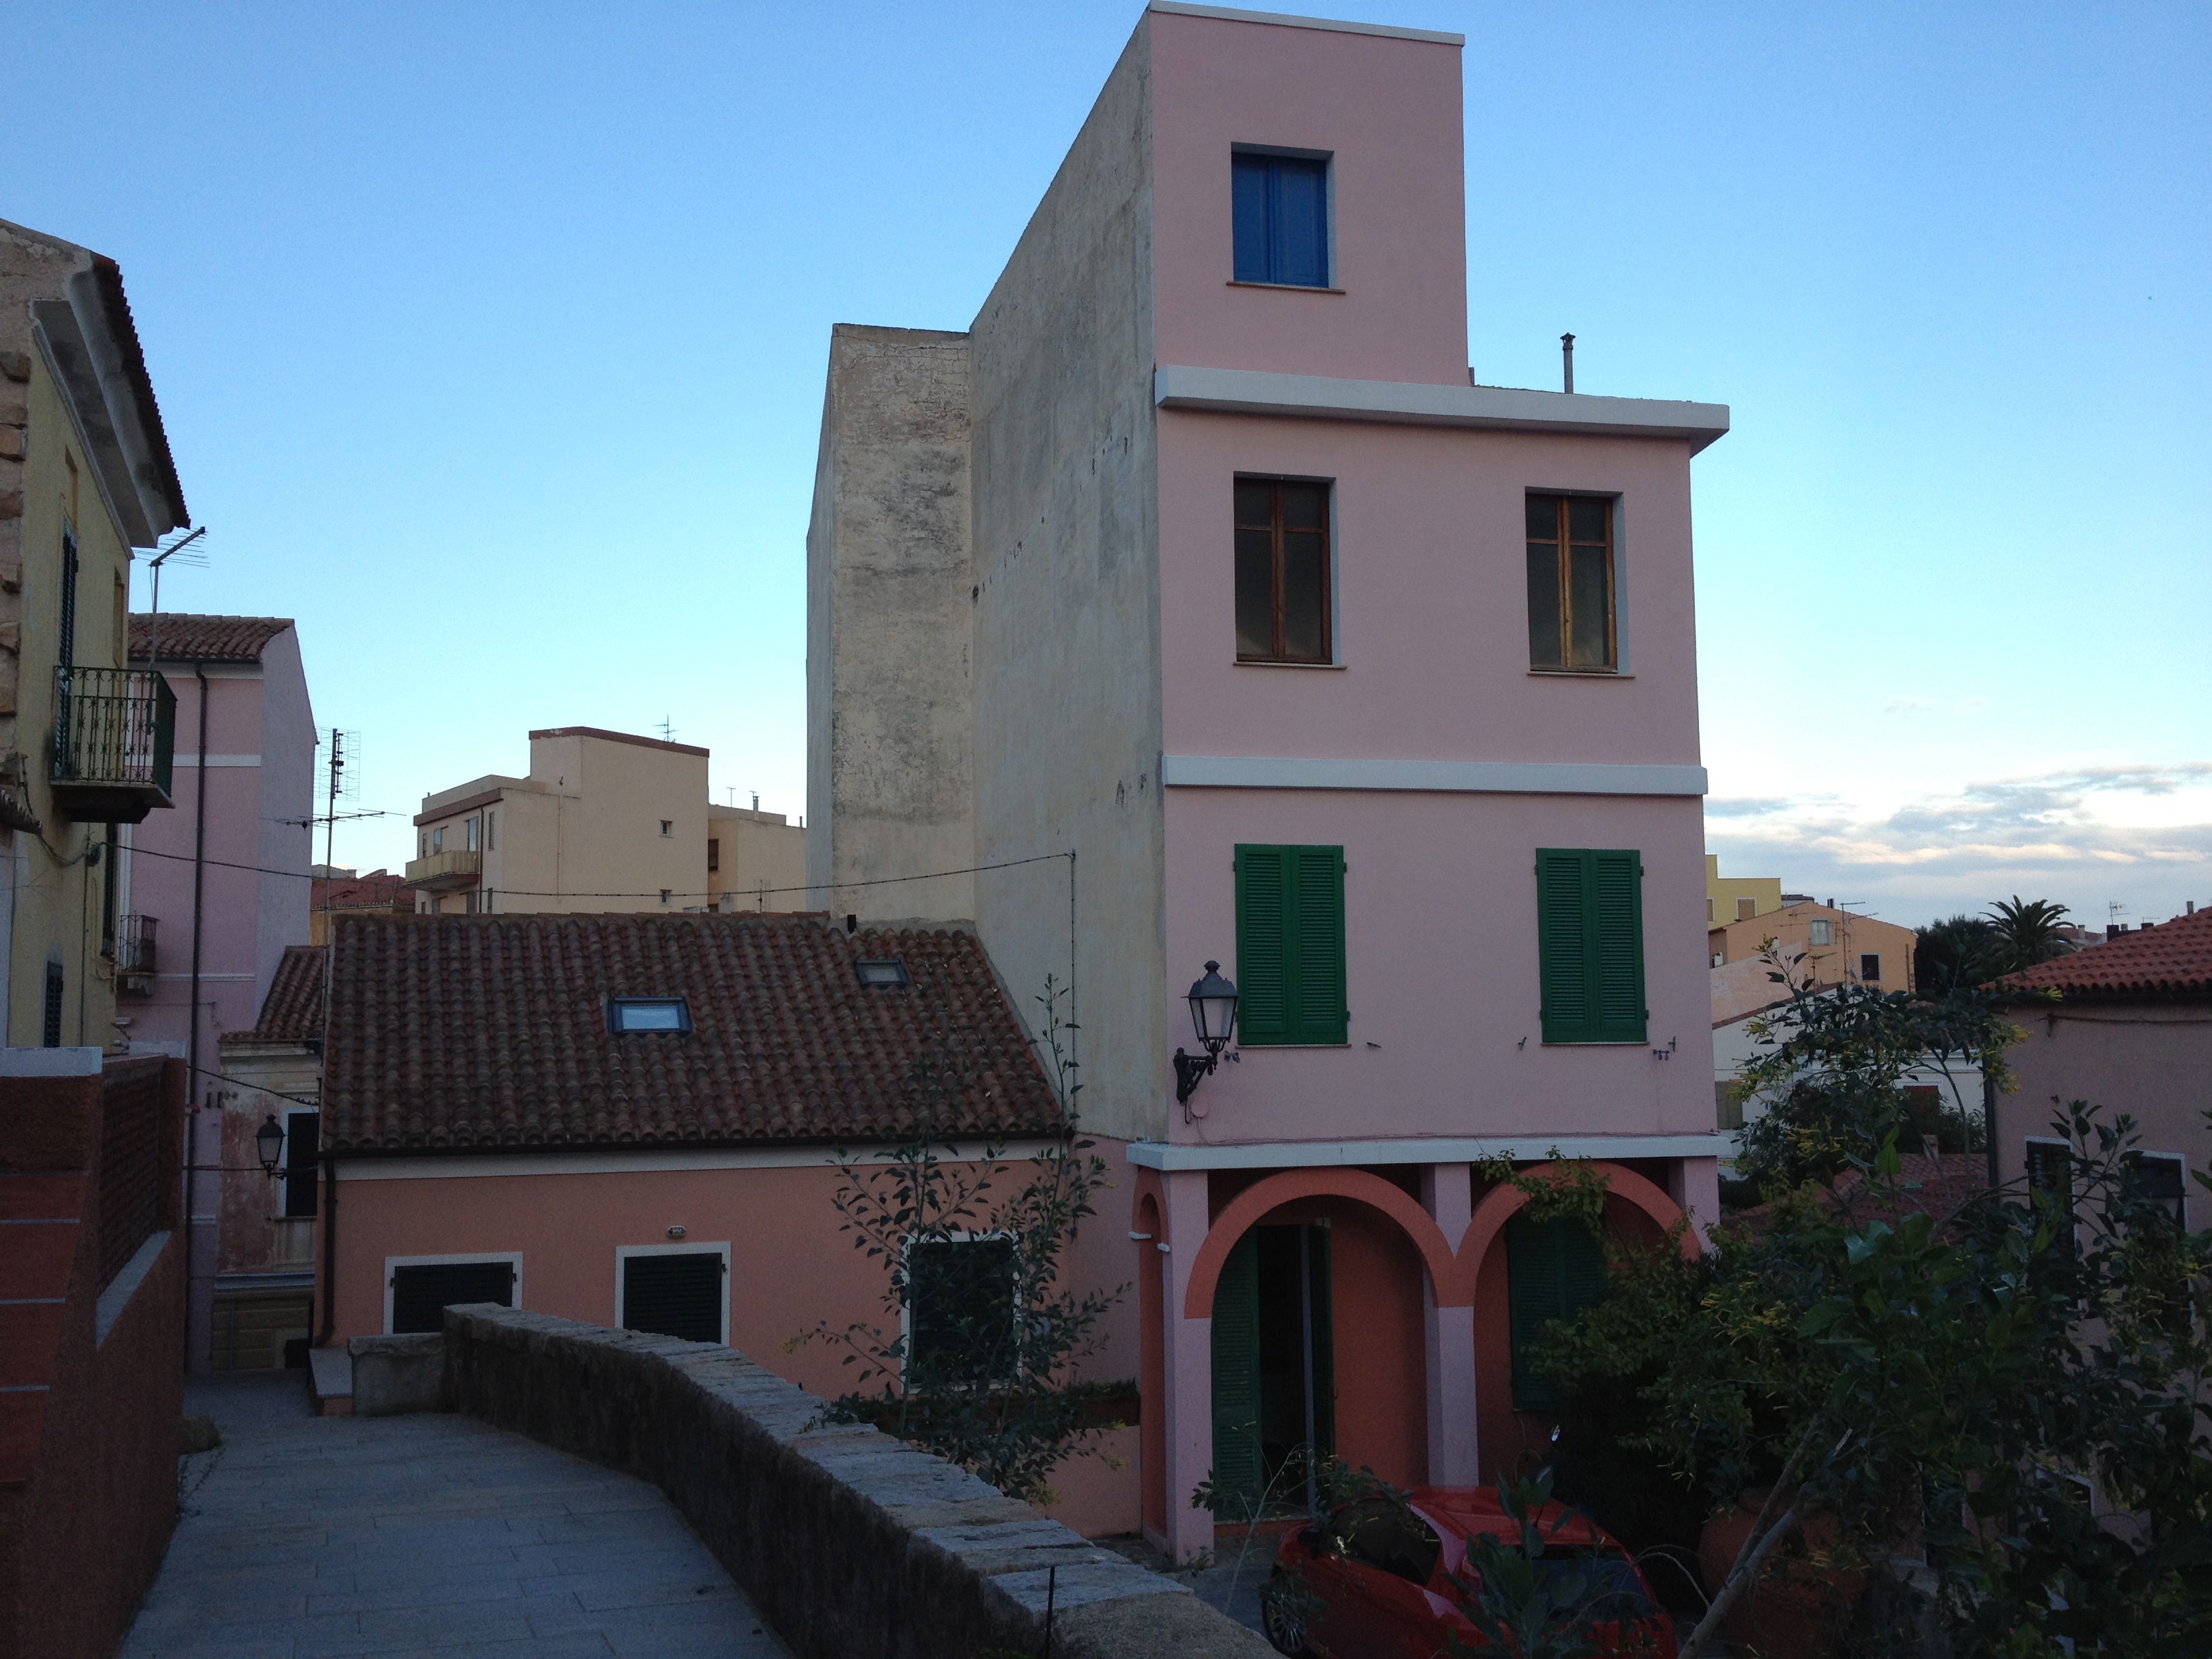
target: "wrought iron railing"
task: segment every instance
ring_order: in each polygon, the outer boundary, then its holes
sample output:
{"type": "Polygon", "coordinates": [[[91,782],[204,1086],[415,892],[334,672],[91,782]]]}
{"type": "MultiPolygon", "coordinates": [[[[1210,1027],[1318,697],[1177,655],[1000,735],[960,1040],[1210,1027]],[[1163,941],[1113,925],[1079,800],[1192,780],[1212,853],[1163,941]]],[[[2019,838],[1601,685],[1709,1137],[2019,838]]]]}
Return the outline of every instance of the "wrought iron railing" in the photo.
{"type": "Polygon", "coordinates": [[[118,917],[112,952],[116,970],[118,975],[151,975],[155,971],[156,956],[157,918],[149,915],[125,915],[118,917]]]}
{"type": "Polygon", "coordinates": [[[63,665],[56,669],[56,726],[52,777],[57,784],[150,785],[167,797],[172,790],[176,698],[162,676],[155,672],[63,665]]]}

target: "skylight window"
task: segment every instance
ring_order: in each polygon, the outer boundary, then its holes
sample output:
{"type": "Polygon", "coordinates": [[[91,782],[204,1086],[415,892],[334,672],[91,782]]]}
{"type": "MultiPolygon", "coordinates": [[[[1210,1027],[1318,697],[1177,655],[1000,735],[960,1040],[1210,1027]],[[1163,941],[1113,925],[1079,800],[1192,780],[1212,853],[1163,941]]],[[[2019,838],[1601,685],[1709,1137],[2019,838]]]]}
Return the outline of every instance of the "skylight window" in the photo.
{"type": "Polygon", "coordinates": [[[860,981],[865,988],[905,988],[911,982],[903,961],[896,959],[856,960],[855,968],[860,981]]]}
{"type": "Polygon", "coordinates": [[[617,998],[611,1000],[609,1011],[609,1029],[615,1033],[690,1032],[693,1028],[686,999],[680,997],[658,998],[617,998]]]}

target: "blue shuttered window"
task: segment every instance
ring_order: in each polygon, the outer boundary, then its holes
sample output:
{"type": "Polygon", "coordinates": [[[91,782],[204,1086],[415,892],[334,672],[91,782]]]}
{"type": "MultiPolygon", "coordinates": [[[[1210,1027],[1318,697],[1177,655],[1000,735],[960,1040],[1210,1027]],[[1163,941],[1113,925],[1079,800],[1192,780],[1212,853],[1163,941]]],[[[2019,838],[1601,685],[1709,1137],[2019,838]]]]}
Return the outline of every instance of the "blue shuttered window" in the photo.
{"type": "Polygon", "coordinates": [[[1647,1031],[1642,927],[1640,854],[1635,850],[1540,848],[1537,854],[1542,1041],[1547,1043],[1643,1043],[1647,1031]]]}
{"type": "Polygon", "coordinates": [[[1238,1035],[1245,1046],[1344,1044],[1348,1037],[1345,961],[1344,858],[1341,846],[1240,845],[1237,848],[1238,1035]]]}
{"type": "Polygon", "coordinates": [[[1232,199],[1235,281],[1322,288],[1330,286],[1327,161],[1248,153],[1232,154],[1232,199]]]}

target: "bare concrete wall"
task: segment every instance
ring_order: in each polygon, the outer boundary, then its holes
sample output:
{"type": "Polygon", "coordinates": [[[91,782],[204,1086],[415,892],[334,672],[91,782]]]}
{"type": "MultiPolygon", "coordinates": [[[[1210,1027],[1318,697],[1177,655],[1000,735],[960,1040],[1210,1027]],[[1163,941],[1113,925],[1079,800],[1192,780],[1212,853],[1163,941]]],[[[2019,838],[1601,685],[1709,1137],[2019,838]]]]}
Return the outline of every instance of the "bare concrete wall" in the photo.
{"type": "Polygon", "coordinates": [[[840,325],[833,329],[814,504],[808,535],[809,628],[808,906],[862,917],[965,920],[975,915],[973,881],[966,876],[926,881],[886,880],[970,866],[975,860],[973,708],[970,678],[969,344],[958,333],[840,325]]]}
{"type": "MultiPolygon", "coordinates": [[[[1141,21],[973,326],[976,863],[1077,851],[1083,1111],[1092,1130],[1134,1139],[1162,1133],[1170,1039],[1162,1024],[1163,817],[1157,772],[1161,747],[1156,417],[1152,402],[1153,323],[1151,27],[1141,21]]],[[[981,937],[1027,1014],[1048,971],[1064,981],[1071,970],[1066,866],[1054,862],[978,875],[974,912],[981,937]]]]}

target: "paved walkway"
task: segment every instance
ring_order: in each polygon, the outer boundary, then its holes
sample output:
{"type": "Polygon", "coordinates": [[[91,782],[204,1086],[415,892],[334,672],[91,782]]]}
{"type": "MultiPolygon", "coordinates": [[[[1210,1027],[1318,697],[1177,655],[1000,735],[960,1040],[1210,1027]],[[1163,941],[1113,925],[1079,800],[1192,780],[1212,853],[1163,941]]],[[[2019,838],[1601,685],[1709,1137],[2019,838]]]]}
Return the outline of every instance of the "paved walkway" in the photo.
{"type": "Polygon", "coordinates": [[[187,1389],[186,1412],[215,1417],[225,1442],[216,1451],[184,1460],[182,1518],[156,1582],[123,1649],[121,1659],[330,1659],[366,1654],[568,1659],[573,1656],[715,1656],[717,1659],[788,1659],[786,1650],[661,1494],[645,1484],[461,1415],[318,1419],[309,1414],[301,1372],[196,1384],[187,1389]]]}

